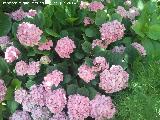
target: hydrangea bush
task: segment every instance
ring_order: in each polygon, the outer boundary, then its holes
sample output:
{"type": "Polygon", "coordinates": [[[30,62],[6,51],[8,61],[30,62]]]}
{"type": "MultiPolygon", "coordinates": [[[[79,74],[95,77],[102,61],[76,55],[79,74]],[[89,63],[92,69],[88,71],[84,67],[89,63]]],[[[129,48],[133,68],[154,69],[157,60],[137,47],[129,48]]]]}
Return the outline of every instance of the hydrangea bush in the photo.
{"type": "MultiPolygon", "coordinates": [[[[71,5],[64,3],[61,5],[47,5],[44,7],[35,9],[29,9],[23,4],[19,9],[9,13],[1,13],[0,23],[6,24],[6,27],[0,27],[1,32],[0,37],[1,54],[0,63],[0,115],[1,119],[18,120],[80,120],[89,119],[101,120],[114,118],[119,111],[113,98],[128,87],[128,82],[132,76],[132,65],[137,58],[140,62],[146,57],[148,57],[148,53],[141,43],[139,34],[142,35],[138,30],[137,24],[139,24],[141,13],[140,9],[130,0],[117,2],[111,0],[101,1],[80,1],[75,5],[71,5]]],[[[149,35],[153,37],[154,33],[149,35]]]]}

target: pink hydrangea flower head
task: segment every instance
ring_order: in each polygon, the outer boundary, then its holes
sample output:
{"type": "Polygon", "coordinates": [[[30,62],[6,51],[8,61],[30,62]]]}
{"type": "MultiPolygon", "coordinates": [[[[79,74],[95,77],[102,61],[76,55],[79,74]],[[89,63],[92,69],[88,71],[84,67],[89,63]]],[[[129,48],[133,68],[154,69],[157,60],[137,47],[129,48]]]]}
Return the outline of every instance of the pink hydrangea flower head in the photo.
{"type": "Polygon", "coordinates": [[[34,102],[32,97],[29,93],[22,102],[22,105],[23,111],[31,112],[31,111],[35,106],[35,102],[34,102]]]}
{"type": "Polygon", "coordinates": [[[92,80],[95,79],[96,75],[93,70],[92,67],[87,66],[89,65],[84,64],[82,65],[78,68],[78,73],[79,77],[87,83],[88,83],[92,80]]]}
{"type": "Polygon", "coordinates": [[[38,45],[39,42],[41,38],[41,36],[43,32],[44,31],[40,30],[37,26],[36,28],[36,25],[28,23],[29,22],[24,22],[20,24],[19,24],[17,32],[17,37],[19,40],[19,41],[22,45],[29,46],[33,47],[34,45],[38,45]]]}
{"type": "Polygon", "coordinates": [[[117,14],[118,14],[125,18],[127,17],[127,12],[124,7],[120,6],[118,6],[116,10],[117,14]]]}
{"type": "Polygon", "coordinates": [[[24,9],[21,8],[11,13],[10,16],[13,20],[20,21],[24,19],[27,15],[27,13],[22,10],[24,9]]]}
{"type": "Polygon", "coordinates": [[[104,71],[102,70],[109,69],[109,63],[107,63],[106,59],[103,57],[99,57],[101,56],[97,57],[93,60],[94,67],[93,67],[95,72],[104,71]]]}
{"type": "Polygon", "coordinates": [[[51,50],[51,47],[53,47],[53,43],[52,40],[50,40],[44,43],[40,43],[38,49],[42,51],[45,50],[51,50]]]}
{"type": "Polygon", "coordinates": [[[1,37],[0,38],[0,46],[5,46],[10,43],[10,38],[7,36],[3,36],[1,37]]]}
{"type": "Polygon", "coordinates": [[[84,21],[84,26],[87,26],[93,23],[93,20],[91,18],[87,17],[85,17],[83,23],[84,21]]]}
{"type": "Polygon", "coordinates": [[[104,9],[104,5],[100,2],[94,1],[95,2],[91,2],[88,7],[90,11],[98,12],[96,11],[100,10],[103,10],[104,9]]]}
{"type": "Polygon", "coordinates": [[[95,120],[99,120],[110,119],[115,115],[116,111],[114,104],[113,105],[112,100],[111,98],[104,95],[96,95],[94,99],[90,101],[91,110],[90,115],[92,118],[95,118],[95,120]]]}
{"type": "Polygon", "coordinates": [[[31,99],[29,100],[31,100],[33,104],[41,106],[44,106],[45,104],[45,96],[46,92],[43,86],[42,85],[36,86],[38,85],[33,85],[30,89],[29,95],[30,94],[31,95],[31,99]]]}
{"type": "Polygon", "coordinates": [[[112,93],[117,92],[121,90],[126,88],[128,85],[129,74],[125,71],[123,69],[120,65],[112,65],[112,66],[109,70],[105,69],[101,74],[100,72],[100,80],[99,87],[103,89],[103,91],[104,89],[106,93],[112,93]]]}
{"type": "Polygon", "coordinates": [[[105,49],[108,47],[108,43],[106,41],[97,39],[95,40],[93,40],[92,45],[92,49],[96,47],[97,46],[98,46],[105,49]]]}
{"type": "Polygon", "coordinates": [[[51,112],[56,114],[59,113],[64,109],[67,102],[66,99],[66,95],[64,89],[59,88],[59,89],[51,91],[48,91],[46,99],[46,105],[49,109],[51,112]]]}
{"type": "Polygon", "coordinates": [[[67,115],[63,112],[53,115],[53,117],[48,120],[69,120],[68,116],[65,116],[67,115]]]}
{"type": "Polygon", "coordinates": [[[31,116],[33,119],[34,120],[48,120],[50,118],[50,114],[51,114],[47,107],[45,107],[35,106],[31,111],[31,116]]]}
{"type": "Polygon", "coordinates": [[[70,95],[68,98],[68,102],[67,107],[68,105],[68,111],[69,119],[72,120],[83,120],[88,117],[90,113],[90,109],[89,98],[84,96],[78,95],[80,94],[76,94],[74,95],[70,95]]]}
{"type": "Polygon", "coordinates": [[[126,0],[124,4],[128,6],[131,6],[132,3],[131,0],[126,0]]]}
{"type": "Polygon", "coordinates": [[[31,120],[31,118],[28,112],[24,111],[23,111],[18,110],[14,112],[12,116],[11,116],[9,120],[31,120]]]}
{"type": "Polygon", "coordinates": [[[132,45],[136,50],[137,48],[137,50],[142,56],[146,56],[146,51],[144,47],[140,44],[136,42],[132,43],[132,45]]]}
{"type": "Polygon", "coordinates": [[[63,82],[63,73],[57,70],[55,70],[53,71],[46,76],[44,78],[43,85],[44,85],[46,89],[51,89],[51,88],[53,85],[57,87],[60,83],[62,80],[63,82]]]}
{"type": "Polygon", "coordinates": [[[18,59],[19,55],[20,55],[20,51],[16,48],[13,46],[11,46],[7,48],[5,54],[5,59],[8,63],[12,63],[14,60],[18,59]]]}
{"type": "Polygon", "coordinates": [[[22,102],[28,94],[27,91],[21,88],[19,90],[18,88],[15,92],[15,96],[14,94],[15,101],[21,104],[22,102]]]}
{"type": "Polygon", "coordinates": [[[1,78],[0,81],[0,104],[5,98],[5,94],[6,96],[7,89],[5,85],[3,80],[1,78]]]}
{"type": "Polygon", "coordinates": [[[80,6],[79,5],[80,9],[84,9],[88,8],[89,4],[90,3],[86,2],[81,1],[80,6]]]}
{"type": "Polygon", "coordinates": [[[33,61],[29,63],[27,73],[29,75],[36,75],[36,72],[37,74],[40,70],[40,62],[38,62],[40,61],[36,62],[33,61]]]}
{"type": "Polygon", "coordinates": [[[118,53],[123,54],[125,50],[126,46],[125,48],[122,44],[121,46],[115,46],[112,50],[113,53],[118,53]]]}
{"type": "Polygon", "coordinates": [[[27,14],[28,16],[33,17],[37,15],[37,11],[35,10],[30,9],[28,13],[27,14]]]}
{"type": "Polygon", "coordinates": [[[124,35],[125,28],[123,24],[122,24],[116,20],[114,20],[114,21],[102,24],[102,27],[100,29],[101,34],[101,38],[102,40],[106,40],[108,44],[109,44],[121,39],[124,35]]]}
{"type": "Polygon", "coordinates": [[[70,54],[73,53],[74,48],[76,48],[76,47],[73,40],[72,40],[67,37],[63,37],[65,38],[61,38],[60,41],[59,39],[55,48],[55,50],[61,58],[70,58],[70,54]]]}
{"type": "Polygon", "coordinates": [[[140,14],[138,8],[134,7],[131,7],[128,12],[127,15],[127,16],[130,20],[134,20],[136,16],[140,16],[138,15],[140,14]]]}
{"type": "Polygon", "coordinates": [[[47,56],[42,56],[40,59],[40,63],[43,64],[49,64],[51,61],[49,57],[47,56]]]}
{"type": "Polygon", "coordinates": [[[27,74],[28,66],[26,62],[25,64],[25,62],[21,60],[22,61],[17,62],[15,68],[17,75],[23,76],[27,74]]]}

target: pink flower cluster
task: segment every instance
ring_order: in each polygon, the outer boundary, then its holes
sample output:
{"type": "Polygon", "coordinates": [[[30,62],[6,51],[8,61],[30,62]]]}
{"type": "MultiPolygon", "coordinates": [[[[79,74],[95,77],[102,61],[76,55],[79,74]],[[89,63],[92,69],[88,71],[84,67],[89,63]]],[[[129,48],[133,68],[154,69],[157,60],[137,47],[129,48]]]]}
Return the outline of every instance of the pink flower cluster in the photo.
{"type": "Polygon", "coordinates": [[[60,83],[62,80],[63,82],[63,73],[57,70],[55,70],[53,71],[46,76],[44,78],[43,85],[44,85],[46,89],[51,89],[51,88],[53,85],[57,87],[60,83]]]}
{"type": "Polygon", "coordinates": [[[137,50],[142,56],[146,56],[146,51],[142,45],[136,42],[135,42],[131,44],[133,45],[132,46],[136,49],[137,49],[137,50]]]}
{"type": "Polygon", "coordinates": [[[32,10],[32,9],[27,12],[24,12],[22,8],[21,8],[17,10],[9,14],[9,15],[13,20],[20,21],[24,19],[26,17],[34,17],[37,13],[37,11],[36,10],[32,10]]]}
{"type": "Polygon", "coordinates": [[[40,59],[40,63],[43,64],[49,64],[51,61],[49,57],[47,56],[42,56],[40,59]]]}
{"type": "Polygon", "coordinates": [[[67,115],[63,112],[59,113],[58,113],[54,115],[53,116],[53,117],[48,120],[69,120],[68,116],[65,116],[67,115]]]}
{"type": "Polygon", "coordinates": [[[93,20],[91,18],[87,17],[85,17],[83,23],[84,21],[84,26],[87,26],[93,23],[93,20]]]}
{"type": "Polygon", "coordinates": [[[80,9],[84,9],[88,8],[89,4],[90,3],[86,2],[81,1],[80,6],[79,5],[80,9]]]}
{"type": "Polygon", "coordinates": [[[117,92],[127,87],[128,85],[129,74],[125,71],[123,69],[120,65],[112,65],[112,66],[109,70],[105,69],[101,74],[100,72],[100,80],[99,87],[103,89],[103,91],[104,89],[106,93],[112,93],[117,92]]]}
{"type": "Polygon", "coordinates": [[[91,2],[88,7],[90,11],[98,12],[96,11],[100,10],[103,10],[104,9],[104,5],[100,2],[94,1],[95,2],[91,2]]]}
{"type": "Polygon", "coordinates": [[[107,44],[109,44],[121,39],[124,35],[125,28],[123,24],[122,24],[116,20],[114,20],[114,21],[102,24],[102,27],[100,29],[101,34],[101,38],[102,40],[106,40],[107,44]]]}
{"type": "Polygon", "coordinates": [[[17,75],[23,76],[27,74],[30,75],[36,75],[36,72],[37,74],[40,70],[40,62],[35,62],[33,61],[29,63],[29,65],[25,62],[21,60],[22,61],[17,62],[15,68],[17,75]]]}
{"type": "Polygon", "coordinates": [[[35,106],[31,111],[31,116],[33,119],[34,120],[48,120],[50,117],[50,112],[47,107],[45,107],[35,106]]]}
{"type": "Polygon", "coordinates": [[[58,90],[54,90],[47,93],[46,101],[46,105],[49,109],[51,112],[57,114],[55,113],[59,113],[65,108],[66,102],[67,104],[66,95],[64,89],[56,89],[58,90]]]}
{"type": "Polygon", "coordinates": [[[0,103],[4,100],[7,90],[6,86],[5,85],[3,80],[1,78],[0,80],[0,103]]]}
{"type": "Polygon", "coordinates": [[[28,94],[29,93],[25,90],[21,88],[19,90],[18,88],[15,92],[15,96],[14,97],[16,102],[20,103],[20,105],[28,94]]]}
{"type": "Polygon", "coordinates": [[[44,43],[40,43],[38,49],[42,51],[45,50],[51,50],[51,47],[53,47],[53,43],[52,40],[50,40],[44,43]]]}
{"type": "Polygon", "coordinates": [[[108,47],[108,43],[106,41],[97,39],[95,40],[93,40],[92,45],[92,49],[96,47],[97,46],[98,46],[105,49],[108,47]]]}
{"type": "Polygon", "coordinates": [[[112,50],[113,53],[118,53],[123,54],[125,50],[126,46],[125,48],[122,44],[121,46],[115,46],[112,50]]]}
{"type": "Polygon", "coordinates": [[[44,31],[40,30],[37,26],[36,28],[36,25],[28,23],[29,22],[24,22],[20,24],[19,24],[17,32],[17,37],[19,40],[19,41],[22,45],[29,46],[33,47],[34,45],[38,45],[39,42],[41,38],[41,36],[43,32],[44,31]]]}
{"type": "Polygon", "coordinates": [[[95,118],[95,120],[99,120],[110,119],[113,117],[116,112],[116,110],[114,104],[112,103],[112,99],[109,97],[104,96],[106,95],[96,95],[94,99],[90,101],[91,110],[90,115],[92,118],[95,118]]]}
{"type": "Polygon", "coordinates": [[[13,115],[8,119],[11,120],[31,120],[31,118],[28,112],[24,111],[17,110],[17,111],[13,113],[13,115]]]}
{"type": "Polygon", "coordinates": [[[97,57],[93,60],[94,67],[93,65],[93,68],[95,72],[97,72],[102,71],[106,69],[109,69],[109,63],[107,63],[106,59],[103,57],[99,57],[101,56],[97,57]]]}
{"type": "Polygon", "coordinates": [[[21,8],[11,13],[10,15],[13,20],[21,21],[23,19],[27,16],[27,13],[22,10],[24,9],[21,8]]]}
{"type": "Polygon", "coordinates": [[[116,12],[120,15],[125,18],[127,17],[127,12],[124,7],[120,6],[118,6],[116,10],[116,12]]]}
{"type": "Polygon", "coordinates": [[[136,16],[140,16],[138,15],[140,14],[138,8],[134,7],[131,7],[128,12],[127,16],[130,20],[134,20],[136,16]]]}
{"type": "Polygon", "coordinates": [[[88,117],[90,113],[90,106],[89,102],[90,102],[88,98],[84,96],[82,96],[78,94],[74,95],[70,95],[68,99],[68,105],[67,103],[68,108],[68,112],[69,118],[71,120],[82,120],[88,117]]]}
{"type": "Polygon", "coordinates": [[[88,83],[92,80],[95,79],[96,75],[93,70],[92,67],[87,66],[89,65],[84,64],[82,65],[78,68],[78,73],[79,77],[85,81],[87,83],[88,83]]]}
{"type": "Polygon", "coordinates": [[[60,41],[59,39],[55,48],[55,50],[61,58],[70,58],[70,55],[73,51],[75,47],[76,49],[76,47],[73,40],[72,40],[67,37],[63,37],[65,38],[61,38],[60,41]]]}
{"type": "Polygon", "coordinates": [[[1,47],[6,46],[10,43],[10,38],[7,36],[4,36],[0,37],[0,45],[1,47]]]}
{"type": "Polygon", "coordinates": [[[19,55],[20,55],[20,51],[16,48],[13,46],[11,46],[7,48],[5,54],[5,59],[8,63],[12,63],[14,60],[18,59],[19,55]]]}

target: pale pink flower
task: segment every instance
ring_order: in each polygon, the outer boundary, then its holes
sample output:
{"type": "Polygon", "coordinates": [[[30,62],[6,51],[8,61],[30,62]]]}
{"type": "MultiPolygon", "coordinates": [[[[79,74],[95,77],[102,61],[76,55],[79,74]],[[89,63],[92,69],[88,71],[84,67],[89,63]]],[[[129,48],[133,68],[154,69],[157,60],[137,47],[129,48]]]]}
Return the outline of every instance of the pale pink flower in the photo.
{"type": "Polygon", "coordinates": [[[63,37],[65,38],[61,38],[60,41],[59,39],[55,48],[55,50],[61,58],[70,58],[70,54],[73,53],[74,48],[76,48],[76,47],[73,40],[67,37],[63,37]]]}
{"type": "Polygon", "coordinates": [[[131,6],[132,3],[131,0],[127,0],[123,3],[126,4],[124,5],[131,6]]]}
{"type": "Polygon", "coordinates": [[[90,68],[88,65],[84,64],[82,65],[78,68],[78,73],[79,77],[87,83],[88,83],[92,80],[95,79],[96,75],[94,72],[94,71],[91,66],[90,68]]]}
{"type": "Polygon", "coordinates": [[[96,95],[94,99],[90,101],[91,110],[90,115],[92,118],[95,118],[95,120],[99,120],[110,119],[115,115],[116,111],[114,104],[112,103],[112,99],[109,97],[104,96],[106,95],[96,95]]]}
{"type": "Polygon", "coordinates": [[[103,57],[99,57],[101,56],[97,57],[93,60],[94,67],[93,65],[93,68],[95,72],[97,72],[102,71],[106,69],[109,69],[109,63],[107,63],[106,59],[103,57]]]}
{"type": "Polygon", "coordinates": [[[24,99],[25,99],[28,94],[27,91],[21,88],[19,89],[17,89],[14,94],[15,94],[14,97],[16,102],[20,103],[21,104],[24,99]]]}
{"type": "Polygon", "coordinates": [[[136,50],[137,48],[137,50],[142,56],[146,56],[146,51],[144,47],[140,44],[136,42],[132,43],[132,45],[136,50]]]}
{"type": "Polygon", "coordinates": [[[18,59],[19,55],[20,55],[20,51],[16,48],[13,46],[11,46],[7,48],[5,54],[5,60],[9,63],[11,63],[17,59],[18,59]]]}
{"type": "Polygon", "coordinates": [[[112,50],[113,53],[118,53],[123,54],[126,48],[126,46],[125,48],[122,44],[121,46],[115,46],[112,50]]]}
{"type": "Polygon", "coordinates": [[[11,117],[10,116],[9,120],[31,120],[31,118],[28,112],[24,111],[16,110],[18,111],[15,111],[11,117]]]}
{"type": "Polygon", "coordinates": [[[107,42],[103,40],[95,39],[94,41],[93,39],[92,45],[92,49],[96,47],[97,46],[98,46],[105,49],[108,47],[108,43],[107,42]]]}
{"type": "Polygon", "coordinates": [[[86,2],[81,1],[80,6],[79,5],[80,9],[85,9],[90,5],[88,4],[90,3],[86,2]]]}
{"type": "Polygon", "coordinates": [[[22,45],[29,46],[33,47],[34,45],[38,45],[39,42],[41,38],[41,36],[43,32],[44,31],[40,30],[37,26],[36,28],[36,25],[28,23],[29,22],[24,22],[20,24],[19,24],[17,32],[17,37],[19,40],[19,41],[22,45]]]}
{"type": "Polygon", "coordinates": [[[89,98],[84,96],[82,96],[78,94],[74,95],[70,95],[68,98],[68,105],[67,103],[68,111],[69,119],[72,120],[83,120],[88,117],[90,113],[90,109],[89,98]]]}
{"type": "Polygon", "coordinates": [[[85,17],[83,23],[84,21],[84,26],[87,26],[93,23],[93,20],[91,18],[87,17],[85,17]]]}
{"type": "Polygon", "coordinates": [[[10,12],[10,17],[14,20],[19,21],[23,20],[27,15],[27,13],[23,11],[23,9],[21,7],[20,9],[15,11],[11,13],[10,12]]]}
{"type": "Polygon", "coordinates": [[[45,50],[51,50],[51,47],[53,47],[53,43],[52,40],[48,40],[50,41],[46,41],[45,43],[40,43],[38,49],[42,51],[45,50]]]}
{"type": "Polygon", "coordinates": [[[53,116],[53,117],[48,120],[69,120],[68,116],[65,116],[67,115],[63,112],[59,113],[58,113],[54,115],[53,116]]]}
{"type": "Polygon", "coordinates": [[[127,12],[124,7],[120,6],[118,6],[116,10],[116,12],[120,15],[125,18],[127,17],[127,12]]]}
{"type": "Polygon", "coordinates": [[[33,17],[37,15],[37,11],[35,10],[30,9],[27,14],[28,16],[33,17]]]}
{"type": "Polygon", "coordinates": [[[1,37],[0,38],[0,45],[1,47],[5,46],[6,47],[10,42],[10,38],[7,36],[3,36],[1,37]]]}
{"type": "Polygon", "coordinates": [[[31,110],[35,107],[35,103],[32,99],[32,97],[29,93],[25,98],[24,100],[23,98],[22,105],[23,111],[31,112],[31,110]]]}
{"type": "Polygon", "coordinates": [[[100,29],[101,35],[101,39],[106,41],[107,43],[108,44],[109,44],[121,39],[124,35],[125,28],[123,24],[122,24],[116,20],[114,20],[114,21],[102,24],[102,27],[100,29]]]}
{"type": "Polygon", "coordinates": [[[28,66],[27,73],[29,75],[36,75],[36,72],[37,74],[40,70],[40,62],[39,61],[37,62],[31,61],[33,62],[30,62],[28,66]]]}
{"type": "Polygon", "coordinates": [[[46,76],[44,78],[43,84],[46,89],[51,89],[51,88],[53,85],[57,87],[60,83],[61,82],[63,81],[63,73],[57,70],[55,70],[53,71],[46,76]]]}
{"type": "Polygon", "coordinates": [[[34,120],[48,120],[50,117],[50,112],[47,107],[45,107],[35,106],[31,111],[31,116],[33,119],[34,120]]]}
{"type": "Polygon", "coordinates": [[[121,90],[126,88],[128,85],[129,74],[125,71],[123,69],[120,65],[112,65],[112,66],[109,70],[105,69],[101,74],[100,72],[100,80],[99,87],[103,89],[103,91],[104,89],[106,93],[112,93],[117,92],[121,90]]]}
{"type": "Polygon", "coordinates": [[[26,62],[25,64],[25,62],[21,60],[22,61],[17,62],[15,68],[17,75],[23,76],[27,74],[28,66],[26,62]]]}
{"type": "Polygon", "coordinates": [[[5,98],[5,94],[6,96],[7,89],[5,85],[3,80],[1,78],[0,81],[0,104],[5,98]]]}
{"type": "Polygon", "coordinates": [[[51,91],[48,91],[46,98],[46,105],[52,113],[56,114],[59,113],[64,109],[67,102],[66,99],[66,95],[64,89],[59,88],[59,89],[51,91]]]}
{"type": "Polygon", "coordinates": [[[40,63],[43,64],[49,64],[51,61],[49,57],[47,56],[42,56],[40,59],[40,63]]]}
{"type": "Polygon", "coordinates": [[[103,10],[104,9],[104,5],[100,2],[94,1],[95,2],[91,2],[88,7],[90,11],[98,12],[96,11],[100,10],[103,10]]]}
{"type": "Polygon", "coordinates": [[[135,20],[135,18],[137,15],[138,17],[140,13],[139,12],[138,8],[134,7],[131,7],[127,13],[127,17],[131,20],[135,20]]]}

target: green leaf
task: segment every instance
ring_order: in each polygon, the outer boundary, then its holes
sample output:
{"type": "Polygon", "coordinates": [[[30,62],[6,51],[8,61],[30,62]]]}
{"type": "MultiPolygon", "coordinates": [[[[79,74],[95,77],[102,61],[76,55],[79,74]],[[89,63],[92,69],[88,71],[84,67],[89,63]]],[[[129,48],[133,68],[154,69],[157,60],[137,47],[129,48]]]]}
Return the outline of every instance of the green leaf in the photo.
{"type": "Polygon", "coordinates": [[[93,60],[91,58],[87,57],[85,59],[85,64],[91,67],[92,65],[93,67],[93,60]]]}
{"type": "Polygon", "coordinates": [[[17,89],[21,87],[21,83],[23,83],[17,79],[13,79],[11,85],[11,87],[17,89]]]}
{"type": "Polygon", "coordinates": [[[146,36],[144,35],[146,34],[144,34],[142,29],[144,29],[144,24],[142,22],[138,21],[137,21],[136,22],[132,27],[132,28],[135,32],[137,34],[142,37],[146,36]]]}
{"type": "Polygon", "coordinates": [[[78,89],[77,88],[77,93],[83,96],[89,97],[89,92],[87,88],[83,87],[82,87],[78,89]]]}
{"type": "Polygon", "coordinates": [[[73,55],[76,57],[76,58],[80,60],[80,59],[84,58],[85,55],[83,53],[77,52],[73,55]]]}
{"type": "Polygon", "coordinates": [[[36,85],[36,82],[30,79],[29,79],[25,84],[28,89],[30,89],[30,87],[34,85],[35,83],[36,85]]]}
{"type": "Polygon", "coordinates": [[[40,43],[45,43],[47,39],[46,40],[46,36],[42,35],[40,41],[40,43]]]}
{"type": "Polygon", "coordinates": [[[7,101],[7,106],[12,114],[13,113],[14,113],[18,107],[19,104],[15,101],[7,101]]]}
{"type": "Polygon", "coordinates": [[[155,40],[160,40],[160,25],[154,24],[156,25],[153,25],[149,26],[149,30],[147,36],[152,39],[155,40]]]}
{"type": "Polygon", "coordinates": [[[19,25],[18,23],[14,22],[12,25],[12,33],[15,37],[17,33],[17,29],[19,25]]]}
{"type": "Polygon", "coordinates": [[[60,37],[60,35],[59,35],[51,29],[47,28],[46,30],[45,28],[46,33],[54,37],[60,37]]]}
{"type": "Polygon", "coordinates": [[[116,13],[114,13],[113,15],[112,13],[111,20],[119,20],[117,21],[122,22],[122,16],[116,13]]]}
{"type": "Polygon", "coordinates": [[[91,100],[96,96],[97,92],[95,88],[91,87],[87,87],[87,88],[89,91],[89,97],[91,100]]]}
{"type": "Polygon", "coordinates": [[[93,50],[94,57],[100,57],[98,56],[106,57],[107,51],[104,49],[98,46],[96,46],[93,50]]]}
{"type": "Polygon", "coordinates": [[[2,77],[8,73],[9,69],[7,64],[5,60],[1,57],[0,58],[0,77],[2,77]]]}
{"type": "Polygon", "coordinates": [[[12,24],[11,19],[8,15],[5,14],[0,12],[0,36],[4,36],[8,34],[10,32],[12,24]]]}
{"type": "Polygon", "coordinates": [[[27,56],[31,57],[29,56],[35,56],[36,52],[35,52],[34,48],[29,48],[28,51],[27,56]]]}
{"type": "Polygon", "coordinates": [[[107,13],[104,11],[98,11],[96,14],[95,23],[96,25],[100,25],[106,22],[108,18],[107,13]]]}
{"type": "Polygon", "coordinates": [[[92,50],[92,46],[90,42],[86,41],[82,44],[82,48],[84,52],[88,53],[92,50]]]}
{"type": "Polygon", "coordinates": [[[67,88],[67,95],[71,95],[76,93],[77,91],[78,86],[74,84],[70,84],[72,85],[68,85],[67,88]]]}
{"type": "Polygon", "coordinates": [[[91,37],[95,37],[97,35],[97,31],[96,28],[92,27],[88,27],[90,28],[86,28],[85,31],[86,36],[91,37]]]}
{"type": "Polygon", "coordinates": [[[72,82],[72,78],[70,74],[66,74],[64,77],[63,84],[66,84],[70,82],[71,80],[72,82]]]}

